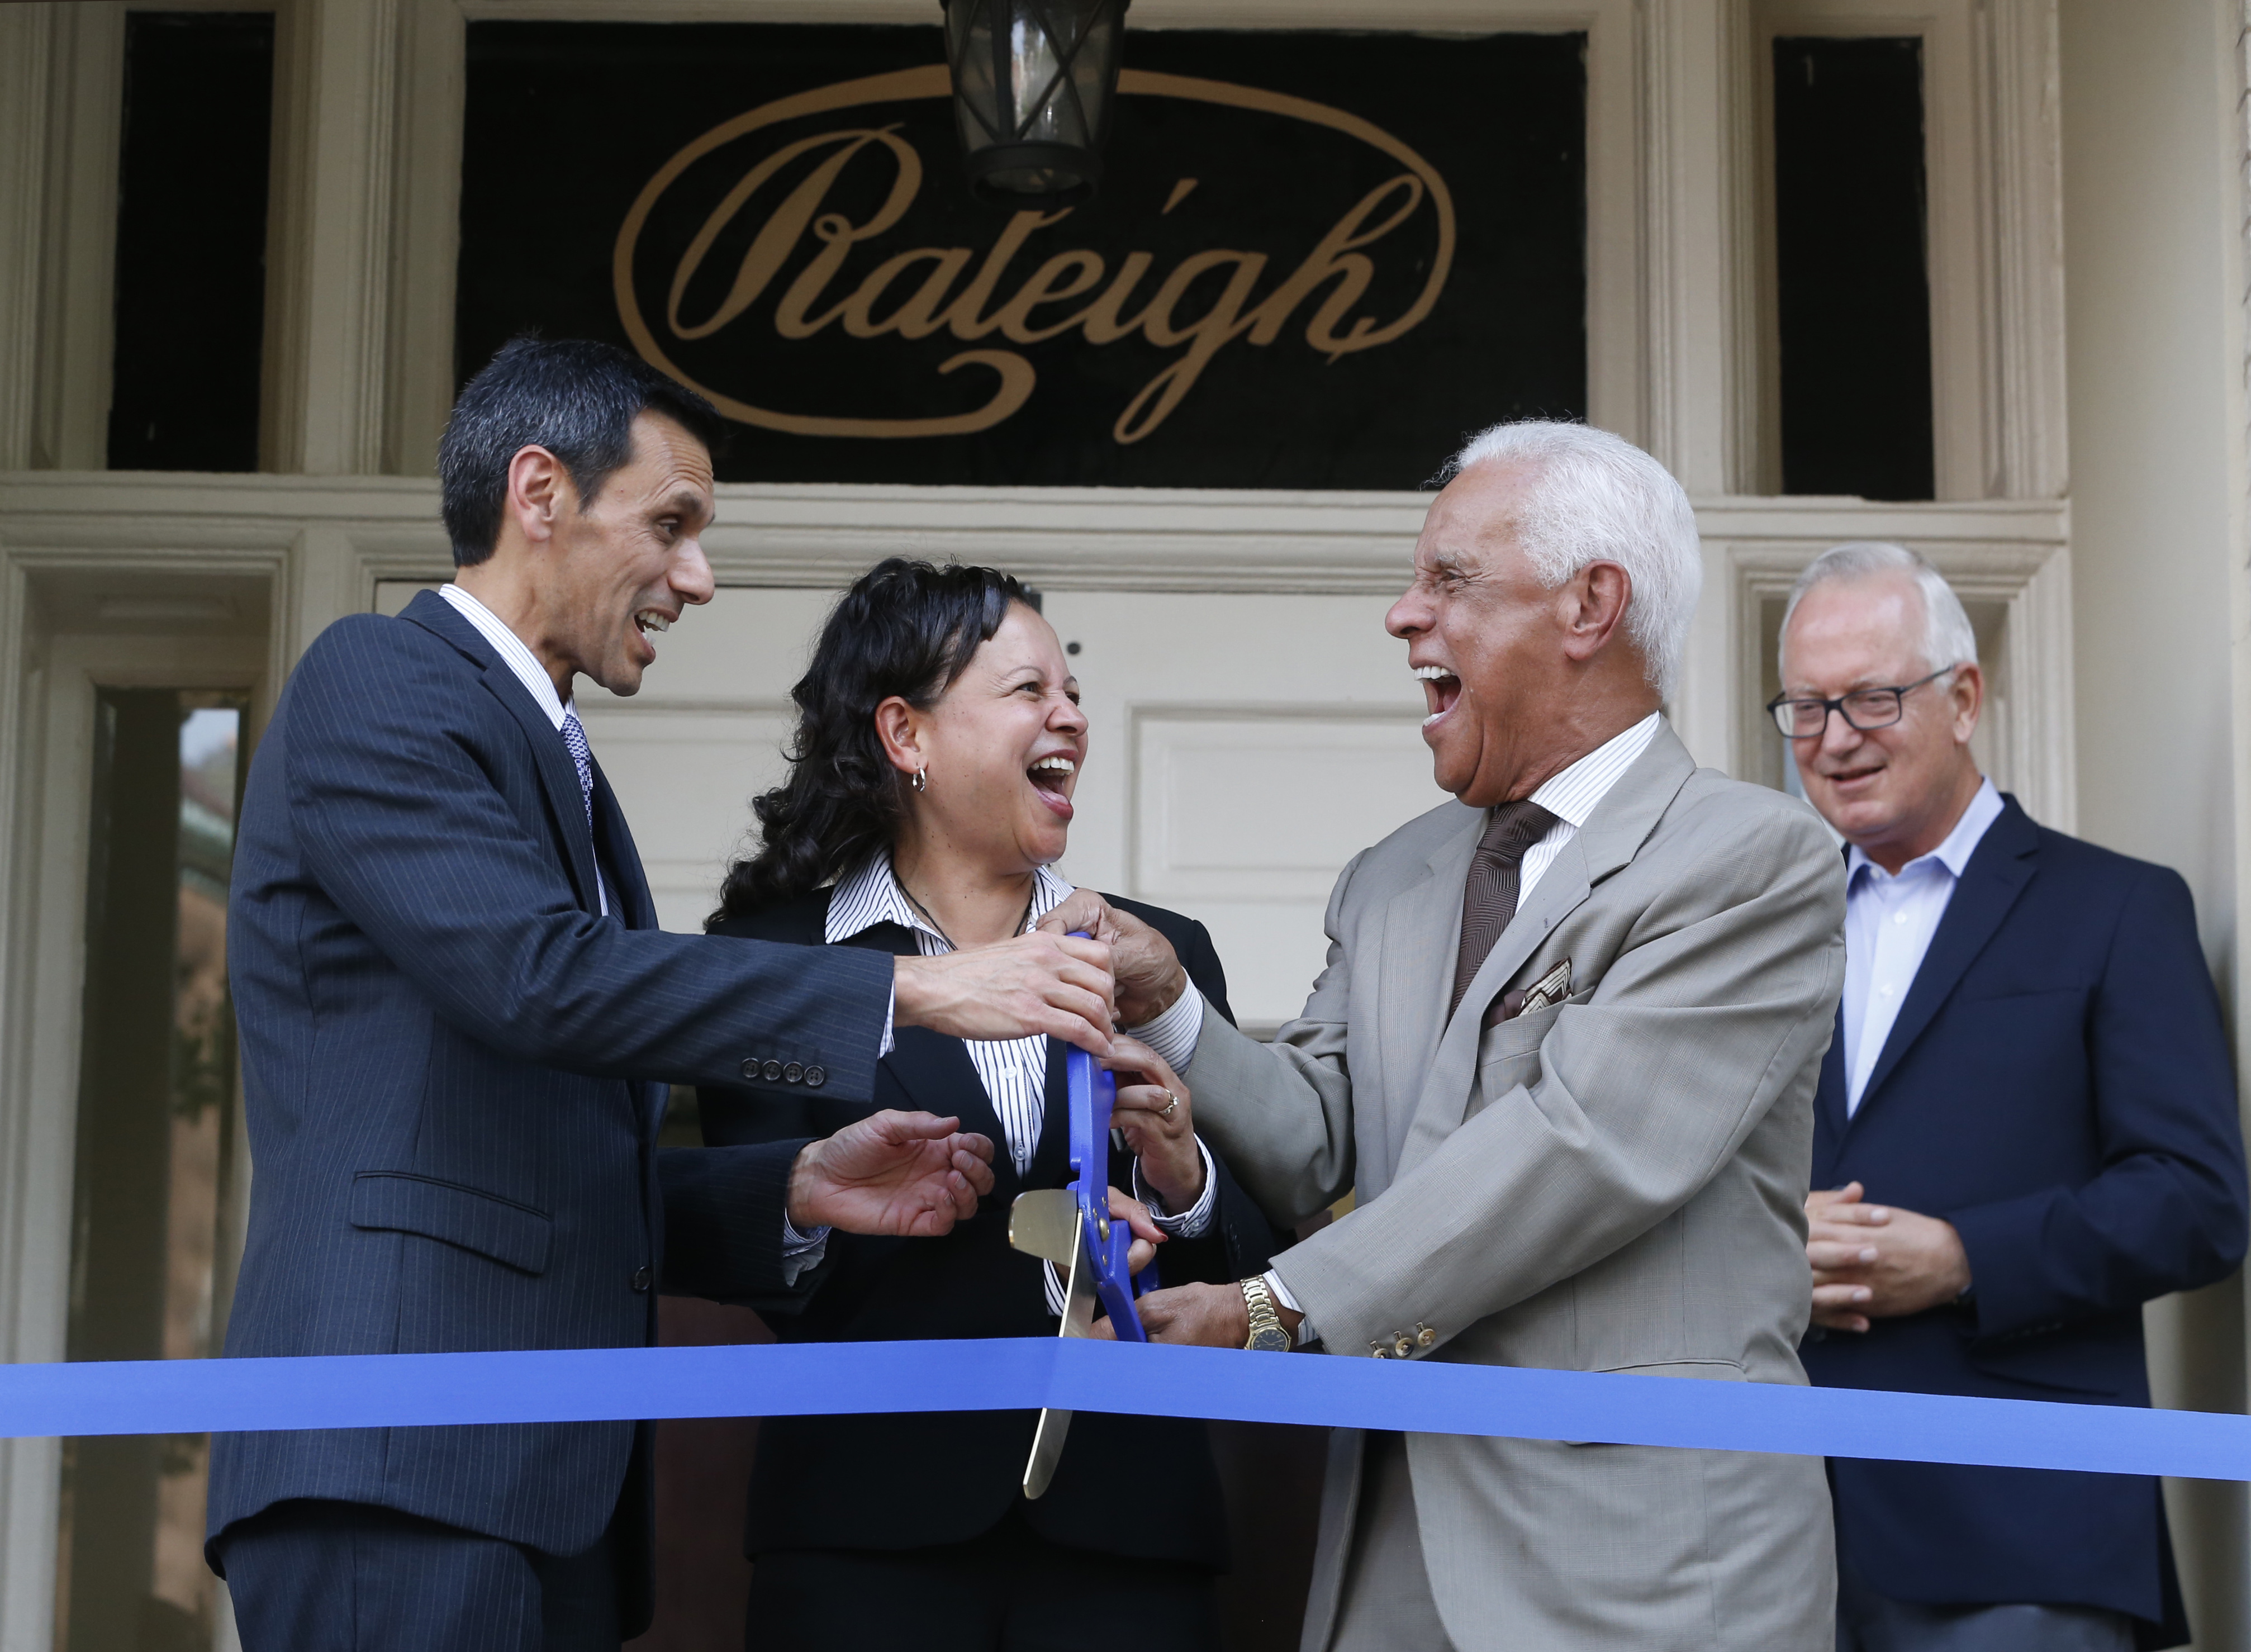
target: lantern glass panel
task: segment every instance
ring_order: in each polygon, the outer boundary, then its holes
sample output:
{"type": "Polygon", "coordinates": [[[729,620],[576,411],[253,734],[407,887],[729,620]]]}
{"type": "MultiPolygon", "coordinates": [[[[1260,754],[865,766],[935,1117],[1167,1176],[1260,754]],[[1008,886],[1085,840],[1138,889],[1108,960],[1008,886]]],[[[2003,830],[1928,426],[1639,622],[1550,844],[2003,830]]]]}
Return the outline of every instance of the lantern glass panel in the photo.
{"type": "Polygon", "coordinates": [[[958,127],[974,183],[987,196],[1048,198],[1051,202],[1084,198],[1098,174],[1109,101],[1116,82],[1121,0],[947,0],[947,32],[958,127]]]}

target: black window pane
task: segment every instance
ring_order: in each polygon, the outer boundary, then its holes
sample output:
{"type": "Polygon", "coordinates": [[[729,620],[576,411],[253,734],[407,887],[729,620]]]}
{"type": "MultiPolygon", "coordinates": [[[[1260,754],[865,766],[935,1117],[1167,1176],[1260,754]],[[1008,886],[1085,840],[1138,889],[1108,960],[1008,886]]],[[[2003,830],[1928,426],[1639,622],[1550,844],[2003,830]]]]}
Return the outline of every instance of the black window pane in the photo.
{"type": "Polygon", "coordinates": [[[128,13],[117,246],[114,373],[107,460],[112,469],[239,471],[257,469],[274,26],[272,13],[128,13]]]}
{"type": "Polygon", "coordinates": [[[1929,499],[1935,495],[1931,363],[1921,44],[1916,38],[1790,38],[1774,41],[1776,198],[1783,492],[1854,496],[1887,500],[1929,499]]]}

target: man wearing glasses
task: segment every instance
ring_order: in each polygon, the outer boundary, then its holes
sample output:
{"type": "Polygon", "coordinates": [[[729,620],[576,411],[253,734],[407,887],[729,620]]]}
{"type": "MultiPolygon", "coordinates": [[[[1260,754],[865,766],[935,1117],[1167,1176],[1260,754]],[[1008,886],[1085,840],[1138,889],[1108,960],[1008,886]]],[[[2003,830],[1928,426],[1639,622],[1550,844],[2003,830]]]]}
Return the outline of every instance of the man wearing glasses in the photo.
{"type": "MultiPolygon", "coordinates": [[[[1848,544],[1819,557],[1792,589],[1781,636],[1783,692],[1769,707],[1812,803],[1847,843],[1846,980],[1817,1096],[1808,1240],[1815,1309],[1803,1362],[1820,1385],[2144,1406],[2149,1403],[2140,1314],[2144,1301],[2223,1278],[2246,1252],[2245,1169],[2228,1051],[2187,887],[2178,875],[2040,827],[1980,773],[1970,748],[1985,691],[1971,628],[1957,598],[1925,559],[1897,545],[1848,544]]],[[[1839,1564],[1838,1652],[2124,1652],[2189,1639],[2155,1478],[1839,1460],[1831,1464],[1839,1564]]]]}

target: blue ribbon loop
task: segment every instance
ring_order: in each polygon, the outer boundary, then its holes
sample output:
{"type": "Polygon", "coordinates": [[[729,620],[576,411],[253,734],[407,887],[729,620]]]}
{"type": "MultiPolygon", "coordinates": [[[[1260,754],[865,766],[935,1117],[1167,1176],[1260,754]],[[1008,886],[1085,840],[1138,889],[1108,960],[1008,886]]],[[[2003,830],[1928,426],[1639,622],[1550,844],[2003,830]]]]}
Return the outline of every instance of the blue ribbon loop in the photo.
{"type": "Polygon", "coordinates": [[[1065,1409],[1433,1433],[2251,1481],[2251,1416],[1475,1365],[1436,1359],[1383,1361],[1042,1338],[0,1365],[0,1436],[21,1437],[1060,1407],[1065,1409]]]}

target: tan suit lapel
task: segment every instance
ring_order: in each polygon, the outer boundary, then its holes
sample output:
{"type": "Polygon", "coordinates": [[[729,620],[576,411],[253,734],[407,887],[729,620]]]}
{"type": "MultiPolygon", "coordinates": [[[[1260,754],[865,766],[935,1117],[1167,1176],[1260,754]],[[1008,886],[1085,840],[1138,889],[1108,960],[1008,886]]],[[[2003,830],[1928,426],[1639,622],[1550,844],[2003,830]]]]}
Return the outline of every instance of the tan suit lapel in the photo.
{"type": "Polygon", "coordinates": [[[1360,1197],[1374,1197],[1389,1185],[1441,1027],[1451,987],[1466,875],[1486,823],[1486,812],[1463,808],[1461,829],[1428,858],[1428,876],[1393,897],[1385,910],[1380,964],[1379,1043],[1384,1079],[1370,1109],[1365,1093],[1356,1093],[1360,1197]]]}
{"type": "MultiPolygon", "coordinates": [[[[1424,1157],[1460,1125],[1469,1100],[1486,1010],[1558,925],[1590,896],[1593,889],[1631,860],[1694,769],[1693,761],[1668,725],[1661,725],[1649,748],[1620,777],[1541,877],[1476,975],[1458,1010],[1439,1035],[1416,1100],[1396,1138],[1399,1144],[1388,1173],[1393,1177],[1424,1157]]],[[[1456,911],[1451,934],[1458,938],[1460,902],[1470,859],[1465,856],[1451,887],[1456,911]]],[[[1592,960],[1575,973],[1574,993],[1596,983],[1592,960]]],[[[1445,950],[1450,968],[1455,942],[1451,939],[1445,950]]]]}

